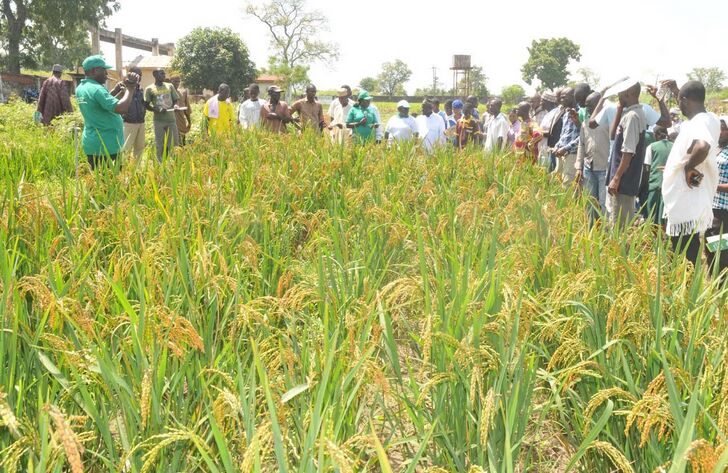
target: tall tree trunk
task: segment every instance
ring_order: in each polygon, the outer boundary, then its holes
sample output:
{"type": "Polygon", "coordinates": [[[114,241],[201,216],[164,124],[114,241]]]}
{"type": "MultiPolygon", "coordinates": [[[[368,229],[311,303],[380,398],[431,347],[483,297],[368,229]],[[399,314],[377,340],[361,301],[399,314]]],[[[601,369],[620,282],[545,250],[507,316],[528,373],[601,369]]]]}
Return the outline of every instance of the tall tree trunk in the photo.
{"type": "Polygon", "coordinates": [[[15,12],[10,8],[11,0],[2,0],[2,12],[6,18],[8,34],[8,70],[12,73],[20,73],[20,43],[22,38],[22,34],[27,20],[27,6],[24,2],[27,0],[14,0],[15,6],[15,12]]]}

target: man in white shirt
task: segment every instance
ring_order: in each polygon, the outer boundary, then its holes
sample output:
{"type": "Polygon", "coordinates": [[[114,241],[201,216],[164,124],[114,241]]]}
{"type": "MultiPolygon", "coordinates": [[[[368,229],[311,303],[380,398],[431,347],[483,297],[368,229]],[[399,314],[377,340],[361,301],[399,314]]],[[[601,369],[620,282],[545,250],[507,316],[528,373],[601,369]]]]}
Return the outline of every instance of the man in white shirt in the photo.
{"type": "Polygon", "coordinates": [[[409,141],[418,136],[418,131],[415,119],[409,115],[410,104],[405,100],[401,100],[397,105],[398,114],[394,115],[389,119],[385,128],[385,139],[387,139],[389,147],[396,142],[400,142],[409,141]]]}
{"type": "Polygon", "coordinates": [[[502,103],[501,99],[496,98],[490,101],[488,107],[488,112],[492,118],[489,121],[485,130],[485,149],[486,153],[503,149],[507,142],[507,136],[511,125],[507,117],[501,111],[502,103]]]}
{"type": "Polygon", "coordinates": [[[348,115],[355,102],[350,97],[350,89],[345,86],[339,89],[337,99],[333,100],[329,108],[329,114],[330,122],[327,129],[331,131],[332,141],[337,144],[344,144],[346,136],[350,135],[350,131],[346,127],[346,122],[348,115]]]}
{"type": "Polygon", "coordinates": [[[662,190],[666,219],[666,230],[676,253],[681,253],[695,265],[699,257],[701,235],[712,226],[713,218],[713,203],[719,180],[718,167],[716,157],[720,150],[719,141],[721,127],[719,119],[705,109],[705,87],[700,81],[689,81],[678,90],[675,81],[665,81],[664,85],[670,88],[677,97],[681,111],[689,120],[681,123],[680,132],[673,146],[665,165],[662,190]]]}
{"type": "Polygon", "coordinates": [[[244,101],[238,108],[238,122],[243,129],[248,129],[257,128],[260,124],[260,113],[264,102],[259,99],[260,90],[258,84],[252,84],[249,88],[250,98],[244,101]]]}
{"type": "Polygon", "coordinates": [[[426,99],[422,105],[422,114],[417,117],[416,121],[419,136],[422,138],[422,144],[425,150],[428,154],[432,153],[435,147],[446,144],[445,130],[445,126],[441,116],[437,114],[433,113],[433,104],[426,99]]]}

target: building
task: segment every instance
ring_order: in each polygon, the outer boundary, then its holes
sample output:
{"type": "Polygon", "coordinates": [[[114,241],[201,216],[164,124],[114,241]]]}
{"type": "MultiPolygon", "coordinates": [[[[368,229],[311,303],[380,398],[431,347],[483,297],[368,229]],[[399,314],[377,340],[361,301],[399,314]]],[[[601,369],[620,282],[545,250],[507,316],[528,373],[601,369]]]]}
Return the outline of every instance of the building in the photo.
{"type": "Polygon", "coordinates": [[[263,94],[266,94],[267,88],[273,85],[277,85],[281,86],[282,78],[279,76],[266,74],[262,74],[256,78],[256,82],[260,87],[263,94]]]}
{"type": "Polygon", "coordinates": [[[142,78],[141,85],[142,89],[154,83],[153,71],[159,68],[164,69],[168,74],[171,69],[171,65],[173,60],[172,56],[159,55],[157,56],[137,56],[126,68],[127,72],[131,67],[139,67],[142,72],[142,78]]]}

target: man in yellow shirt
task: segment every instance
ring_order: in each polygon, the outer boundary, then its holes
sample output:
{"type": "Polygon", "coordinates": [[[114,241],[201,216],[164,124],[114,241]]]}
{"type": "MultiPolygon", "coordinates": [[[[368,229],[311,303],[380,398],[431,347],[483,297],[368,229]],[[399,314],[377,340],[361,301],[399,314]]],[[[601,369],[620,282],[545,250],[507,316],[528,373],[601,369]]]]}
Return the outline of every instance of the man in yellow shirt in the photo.
{"type": "Polygon", "coordinates": [[[228,100],[230,96],[230,87],[224,83],[219,86],[218,94],[209,99],[206,103],[203,110],[203,114],[205,118],[206,128],[204,126],[205,134],[209,133],[214,135],[225,134],[229,133],[232,129],[234,118],[234,112],[233,105],[228,100]]]}

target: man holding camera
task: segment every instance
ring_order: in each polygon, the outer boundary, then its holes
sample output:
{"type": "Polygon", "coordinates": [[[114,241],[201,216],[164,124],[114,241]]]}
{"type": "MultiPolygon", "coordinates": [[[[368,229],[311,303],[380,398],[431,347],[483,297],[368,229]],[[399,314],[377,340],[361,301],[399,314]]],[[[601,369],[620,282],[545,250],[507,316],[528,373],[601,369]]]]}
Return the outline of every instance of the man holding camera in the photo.
{"type": "Polygon", "coordinates": [[[139,83],[139,76],[131,72],[124,81],[124,85],[117,88],[121,99],[114,97],[104,86],[108,77],[107,71],[112,68],[101,56],[95,55],[85,59],[82,65],[86,75],[76,90],[76,96],[80,110],[84,119],[84,128],[82,138],[83,151],[87,155],[90,168],[94,169],[100,164],[109,161],[114,162],[124,143],[124,129],[121,115],[127,113],[139,83]]]}

